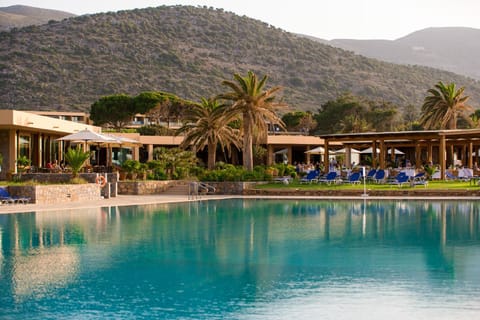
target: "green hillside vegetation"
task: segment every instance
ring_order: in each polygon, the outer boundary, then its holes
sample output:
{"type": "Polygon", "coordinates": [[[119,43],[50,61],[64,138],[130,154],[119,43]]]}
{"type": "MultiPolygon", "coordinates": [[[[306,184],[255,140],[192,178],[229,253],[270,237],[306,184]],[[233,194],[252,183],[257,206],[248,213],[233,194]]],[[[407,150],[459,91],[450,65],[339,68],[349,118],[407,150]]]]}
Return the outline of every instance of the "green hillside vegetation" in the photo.
{"type": "Polygon", "coordinates": [[[136,95],[146,91],[171,92],[185,100],[200,101],[200,97],[210,97],[223,92],[222,81],[232,79],[233,73],[246,74],[249,70],[269,76],[269,85],[285,87],[280,93],[291,110],[316,111],[323,104],[348,92],[374,100],[390,102],[400,106],[413,105],[419,110],[427,90],[439,81],[465,87],[472,106],[477,107],[480,100],[480,84],[474,80],[451,73],[425,67],[396,65],[366,58],[289,33],[259,21],[206,7],[165,6],[161,7],[80,16],[40,26],[32,26],[0,33],[0,109],[89,111],[92,104],[103,96],[118,94],[136,95]]]}

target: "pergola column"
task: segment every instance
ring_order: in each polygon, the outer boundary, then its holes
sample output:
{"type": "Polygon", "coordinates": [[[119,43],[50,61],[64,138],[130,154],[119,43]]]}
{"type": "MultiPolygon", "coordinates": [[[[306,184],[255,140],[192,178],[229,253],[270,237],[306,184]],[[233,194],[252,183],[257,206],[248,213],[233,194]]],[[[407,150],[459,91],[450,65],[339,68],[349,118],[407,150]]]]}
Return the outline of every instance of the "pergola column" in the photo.
{"type": "Polygon", "coordinates": [[[430,140],[428,140],[427,145],[427,160],[429,164],[432,163],[433,165],[433,148],[432,141],[430,140]]]}
{"type": "Polygon", "coordinates": [[[329,143],[328,139],[325,139],[324,142],[324,153],[325,151],[324,160],[324,165],[327,170],[328,170],[329,166],[329,143]]]}
{"type": "Polygon", "coordinates": [[[384,140],[380,140],[380,147],[379,145],[380,150],[379,163],[381,169],[385,169],[385,163],[386,153],[384,140]]]}
{"type": "Polygon", "coordinates": [[[372,143],[372,168],[376,168],[377,166],[377,151],[376,153],[377,145],[376,140],[373,140],[372,143]]]}
{"type": "Polygon", "coordinates": [[[441,173],[441,179],[443,180],[445,179],[446,167],[446,139],[445,135],[441,135],[440,137],[439,154],[439,162],[441,173]]]}
{"type": "Polygon", "coordinates": [[[468,144],[468,168],[473,168],[473,143],[471,140],[468,144]]]}
{"type": "Polygon", "coordinates": [[[421,147],[418,141],[417,141],[415,145],[415,168],[420,168],[421,160],[421,147]]]}
{"type": "Polygon", "coordinates": [[[345,164],[347,168],[351,169],[351,162],[352,164],[351,157],[351,148],[352,147],[349,146],[345,147],[345,164]]]}

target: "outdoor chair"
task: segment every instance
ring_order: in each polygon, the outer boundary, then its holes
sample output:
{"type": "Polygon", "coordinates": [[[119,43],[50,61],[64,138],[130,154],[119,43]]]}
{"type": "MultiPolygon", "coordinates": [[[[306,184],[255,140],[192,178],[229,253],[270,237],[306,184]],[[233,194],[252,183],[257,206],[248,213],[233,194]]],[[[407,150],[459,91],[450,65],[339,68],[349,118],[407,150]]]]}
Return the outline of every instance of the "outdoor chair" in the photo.
{"type": "Polygon", "coordinates": [[[359,172],[355,172],[351,174],[345,182],[347,183],[354,184],[360,184],[361,173],[359,172]]]}
{"type": "Polygon", "coordinates": [[[369,180],[373,180],[375,175],[377,171],[376,169],[373,169],[369,170],[369,171],[366,176],[366,180],[368,181],[369,180]]]}
{"type": "Polygon", "coordinates": [[[408,185],[410,184],[409,177],[405,174],[398,174],[393,181],[389,183],[391,186],[396,185],[401,187],[404,185],[408,185]]]}
{"type": "Polygon", "coordinates": [[[382,169],[381,169],[376,172],[374,178],[372,179],[376,182],[374,183],[384,183],[385,181],[385,171],[382,169]]]}
{"type": "Polygon", "coordinates": [[[299,182],[302,183],[308,183],[317,182],[318,180],[319,172],[316,170],[310,170],[305,177],[301,178],[299,182]]]}
{"type": "Polygon", "coordinates": [[[333,171],[330,171],[325,177],[318,180],[319,183],[324,183],[329,184],[336,183],[340,180],[338,180],[338,176],[337,172],[333,171]]]}
{"type": "Polygon", "coordinates": [[[428,181],[425,177],[425,173],[420,173],[416,175],[415,176],[412,181],[412,186],[422,185],[423,186],[426,188],[428,185],[428,181]]]}
{"type": "Polygon", "coordinates": [[[7,189],[5,188],[0,188],[0,199],[1,203],[12,204],[17,203],[21,203],[25,204],[29,203],[31,199],[26,197],[19,197],[11,196],[7,189]]]}

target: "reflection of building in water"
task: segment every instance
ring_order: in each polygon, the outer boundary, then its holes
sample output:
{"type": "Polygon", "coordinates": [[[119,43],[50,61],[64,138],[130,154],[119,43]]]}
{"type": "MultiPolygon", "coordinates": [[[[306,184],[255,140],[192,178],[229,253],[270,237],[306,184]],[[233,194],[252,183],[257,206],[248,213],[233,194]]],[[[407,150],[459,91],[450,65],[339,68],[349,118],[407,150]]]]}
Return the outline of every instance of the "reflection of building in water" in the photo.
{"type": "MultiPolygon", "coordinates": [[[[63,212],[51,212],[32,214],[12,215],[5,219],[9,223],[0,227],[0,266],[4,266],[4,252],[10,252],[11,268],[10,276],[12,296],[17,300],[21,300],[29,296],[43,296],[67,285],[75,279],[81,259],[77,244],[85,242],[88,235],[84,232],[98,224],[96,220],[99,215],[99,208],[82,211],[79,215],[79,211],[63,212]],[[80,232],[72,233],[71,226],[80,232]],[[6,227],[10,231],[5,233],[6,227]]],[[[1,268],[0,275],[4,275],[1,268]]]]}
{"type": "Polygon", "coordinates": [[[57,247],[45,247],[37,249],[31,249],[26,252],[16,251],[13,261],[14,265],[12,278],[13,282],[14,297],[18,300],[31,295],[38,296],[42,296],[46,294],[50,291],[64,286],[74,279],[80,260],[77,248],[65,246],[57,247]]]}

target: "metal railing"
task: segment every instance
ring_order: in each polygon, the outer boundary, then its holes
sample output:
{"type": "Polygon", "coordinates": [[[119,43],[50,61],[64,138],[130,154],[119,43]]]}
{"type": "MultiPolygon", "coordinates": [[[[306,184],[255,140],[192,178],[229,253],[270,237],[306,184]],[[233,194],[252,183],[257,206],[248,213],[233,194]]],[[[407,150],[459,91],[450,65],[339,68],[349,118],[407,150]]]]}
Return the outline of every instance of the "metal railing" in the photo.
{"type": "Polygon", "coordinates": [[[188,186],[188,199],[192,199],[192,200],[200,198],[201,195],[205,195],[215,193],[217,189],[213,186],[202,182],[190,182],[188,186]]]}

